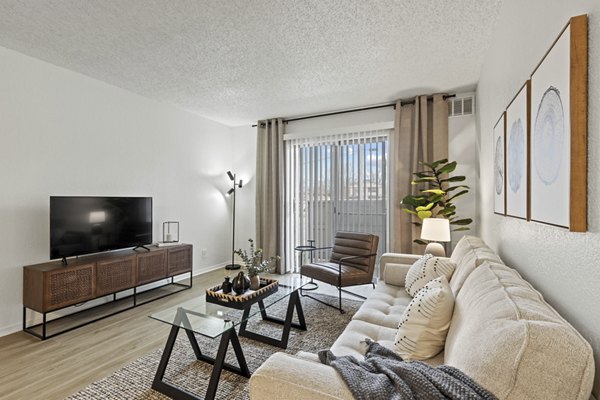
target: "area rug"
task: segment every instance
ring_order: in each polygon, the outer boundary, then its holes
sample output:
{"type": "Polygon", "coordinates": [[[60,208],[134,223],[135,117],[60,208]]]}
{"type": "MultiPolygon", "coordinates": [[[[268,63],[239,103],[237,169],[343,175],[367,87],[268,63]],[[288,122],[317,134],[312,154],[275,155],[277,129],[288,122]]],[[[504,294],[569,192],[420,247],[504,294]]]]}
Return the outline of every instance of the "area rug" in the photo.
{"type": "MultiPolygon", "coordinates": [[[[314,352],[329,348],[344,329],[362,302],[344,299],[345,314],[307,298],[302,298],[302,305],[308,329],[304,331],[292,329],[286,350],[241,337],[240,341],[250,372],[254,372],[271,354],[280,351],[292,354],[302,351],[314,352]]],[[[108,377],[94,383],[67,399],[73,400],[124,399],[167,399],[169,398],[150,388],[164,348],[159,348],[117,371],[108,377]]],[[[207,388],[213,366],[196,360],[192,349],[184,332],[180,330],[165,376],[167,381],[176,385],[203,398],[207,388]]],[[[248,399],[248,379],[224,370],[221,375],[216,395],[216,399],[248,399]]],[[[281,326],[260,319],[260,314],[251,319],[248,324],[249,330],[277,338],[281,336],[281,326]]],[[[203,353],[214,357],[219,343],[219,338],[211,339],[197,335],[199,345],[203,353]]],[[[284,317],[288,301],[281,301],[268,309],[269,315],[284,317]]],[[[229,345],[227,362],[237,365],[233,351],[229,345]]],[[[329,296],[322,296],[324,299],[335,303],[336,299],[329,296]]]]}

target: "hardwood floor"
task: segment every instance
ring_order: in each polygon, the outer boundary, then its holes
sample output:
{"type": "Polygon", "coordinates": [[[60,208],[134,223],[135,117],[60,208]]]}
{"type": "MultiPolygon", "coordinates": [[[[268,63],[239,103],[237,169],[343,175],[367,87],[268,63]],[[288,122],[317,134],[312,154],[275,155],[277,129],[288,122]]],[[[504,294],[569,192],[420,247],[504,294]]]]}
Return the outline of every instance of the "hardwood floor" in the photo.
{"type": "Polygon", "coordinates": [[[193,288],[135,308],[64,334],[42,341],[22,331],[0,338],[0,399],[61,399],[106,376],[125,365],[165,344],[169,331],[169,327],[148,317],[152,313],[177,304],[183,301],[203,294],[208,287],[221,282],[224,274],[221,269],[194,277],[193,288]]]}
{"type": "MultiPolygon", "coordinates": [[[[127,364],[156,349],[164,346],[169,332],[170,327],[147,317],[152,313],[177,304],[193,297],[202,295],[208,287],[222,282],[224,270],[221,269],[194,277],[193,288],[138,307],[47,340],[43,341],[23,332],[19,332],[0,338],[0,399],[49,399],[62,399],[78,391],[91,383],[107,376],[127,364]]],[[[371,290],[363,286],[354,291],[366,294],[371,290]]],[[[323,285],[323,290],[335,294],[336,290],[323,285]]]]}

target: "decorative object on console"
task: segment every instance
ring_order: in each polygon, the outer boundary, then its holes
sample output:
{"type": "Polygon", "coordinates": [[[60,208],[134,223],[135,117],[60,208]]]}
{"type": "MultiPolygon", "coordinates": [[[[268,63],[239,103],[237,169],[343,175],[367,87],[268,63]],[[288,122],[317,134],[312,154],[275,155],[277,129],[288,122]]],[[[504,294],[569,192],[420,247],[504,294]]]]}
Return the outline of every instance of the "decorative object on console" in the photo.
{"type": "Polygon", "coordinates": [[[404,284],[407,293],[413,297],[428,283],[432,280],[442,276],[446,277],[449,282],[457,265],[449,258],[432,256],[432,254],[425,254],[414,263],[407,272],[404,284]]]}
{"type": "Polygon", "coordinates": [[[395,346],[395,352],[407,361],[428,359],[433,357],[443,350],[454,308],[454,297],[445,276],[441,276],[426,284],[416,295],[406,308],[401,318],[394,342],[395,346]]]}
{"type": "Polygon", "coordinates": [[[277,262],[279,260],[279,256],[273,256],[266,260],[263,260],[263,250],[260,248],[255,249],[254,240],[250,238],[248,241],[250,243],[250,247],[249,251],[239,249],[234,251],[234,253],[241,257],[251,282],[250,289],[257,290],[260,286],[260,280],[258,274],[264,272],[269,272],[273,263],[277,262]]]}
{"type": "Polygon", "coordinates": [[[242,268],[240,265],[235,263],[234,254],[235,256],[235,229],[236,207],[236,191],[238,188],[242,188],[244,182],[240,179],[238,183],[236,175],[230,171],[226,171],[228,176],[232,182],[232,188],[228,189],[227,195],[233,195],[232,216],[232,259],[231,264],[226,265],[225,269],[234,270],[242,268]]]}
{"type": "Polygon", "coordinates": [[[587,96],[588,66],[588,27],[587,14],[572,18],[531,75],[531,166],[530,171],[531,193],[531,220],[567,228],[576,232],[585,232],[587,228],[587,96]]]}
{"type": "Polygon", "coordinates": [[[163,243],[175,243],[179,242],[179,221],[167,221],[163,223],[163,243]]]}
{"type": "Polygon", "coordinates": [[[244,275],[244,271],[240,271],[237,276],[233,279],[232,284],[232,288],[234,292],[238,295],[242,294],[248,290],[250,286],[250,281],[248,277],[244,275]]]}
{"type": "Polygon", "coordinates": [[[438,242],[451,242],[450,229],[450,220],[443,218],[425,218],[422,223],[421,239],[429,241],[425,249],[425,254],[430,254],[443,257],[446,255],[444,246],[438,242]]]}
{"type": "Polygon", "coordinates": [[[494,155],[494,214],[506,215],[506,197],[505,184],[506,178],[505,173],[506,167],[505,152],[506,122],[506,112],[503,112],[493,129],[493,143],[494,147],[493,151],[494,155]]]}
{"type": "MultiPolygon", "coordinates": [[[[418,217],[419,221],[413,222],[414,225],[421,226],[424,219],[432,217],[439,218],[444,218],[448,220],[450,225],[458,226],[452,231],[464,231],[469,230],[468,226],[473,220],[469,218],[459,218],[456,214],[456,207],[452,202],[457,198],[468,193],[470,188],[466,185],[462,185],[449,186],[456,182],[462,182],[466,179],[465,176],[449,176],[457,168],[457,161],[449,162],[446,158],[429,163],[421,163],[425,168],[425,170],[412,173],[417,178],[410,182],[414,185],[421,185],[419,195],[407,195],[402,199],[401,204],[403,211],[418,217]]],[[[413,243],[423,244],[427,243],[420,239],[415,239],[413,243]]]]}
{"type": "Polygon", "coordinates": [[[529,179],[528,175],[529,167],[530,107],[530,79],[521,88],[516,96],[508,105],[506,112],[506,215],[527,220],[529,219],[528,199],[529,193],[529,179]]]}

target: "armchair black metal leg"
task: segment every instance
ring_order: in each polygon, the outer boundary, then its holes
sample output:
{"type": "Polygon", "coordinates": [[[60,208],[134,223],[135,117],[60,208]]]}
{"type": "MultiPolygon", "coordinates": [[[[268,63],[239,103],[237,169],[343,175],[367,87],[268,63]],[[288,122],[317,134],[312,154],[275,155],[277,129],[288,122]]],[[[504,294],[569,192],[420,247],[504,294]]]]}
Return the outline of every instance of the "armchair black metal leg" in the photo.
{"type": "Polygon", "coordinates": [[[330,304],[322,300],[307,294],[304,294],[301,296],[309,298],[322,304],[328,306],[337,310],[342,314],[346,313],[345,312],[345,310],[341,309],[342,308],[332,304],[330,304]]]}

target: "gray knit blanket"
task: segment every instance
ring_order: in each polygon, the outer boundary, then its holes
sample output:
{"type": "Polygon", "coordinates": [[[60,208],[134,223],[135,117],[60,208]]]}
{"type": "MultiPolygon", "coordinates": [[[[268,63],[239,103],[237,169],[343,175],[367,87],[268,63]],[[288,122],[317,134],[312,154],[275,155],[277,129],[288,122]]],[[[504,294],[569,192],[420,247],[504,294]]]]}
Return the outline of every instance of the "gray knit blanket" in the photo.
{"type": "Polygon", "coordinates": [[[493,394],[480,386],[468,376],[456,368],[444,365],[436,367],[432,367],[420,361],[406,362],[399,356],[392,351],[366,338],[367,348],[364,361],[359,361],[353,356],[343,356],[337,357],[327,349],[319,352],[319,358],[323,364],[329,365],[336,369],[343,379],[355,398],[359,400],[425,400],[449,399],[462,400],[498,400],[493,394]]]}

